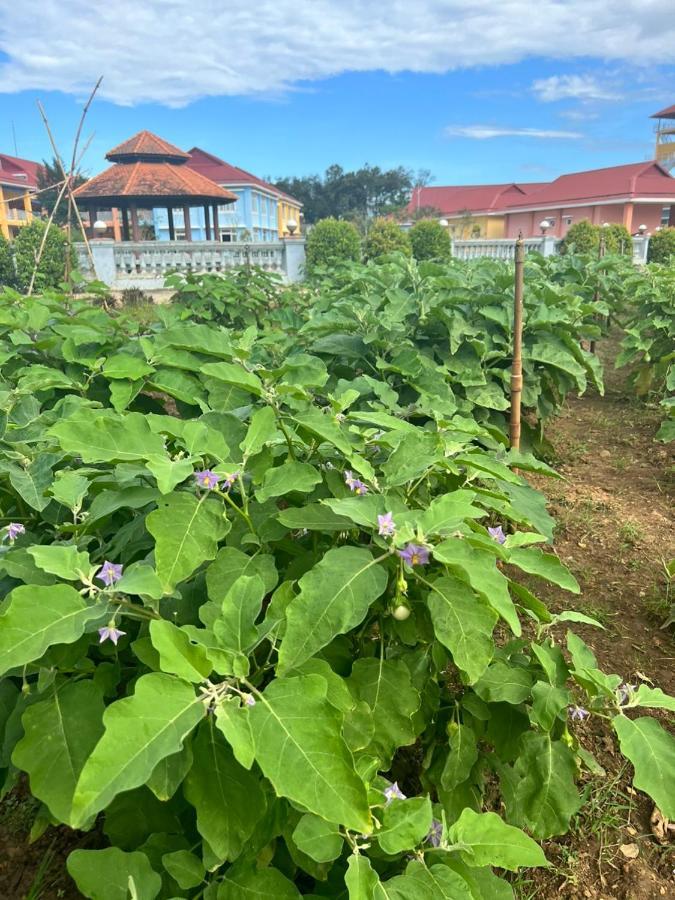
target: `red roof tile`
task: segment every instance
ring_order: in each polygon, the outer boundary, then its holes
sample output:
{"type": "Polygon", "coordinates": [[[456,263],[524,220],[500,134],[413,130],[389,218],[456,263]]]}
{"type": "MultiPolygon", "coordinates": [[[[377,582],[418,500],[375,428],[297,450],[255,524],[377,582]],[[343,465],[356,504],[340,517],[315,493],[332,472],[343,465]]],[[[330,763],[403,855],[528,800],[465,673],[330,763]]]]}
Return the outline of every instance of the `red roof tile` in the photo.
{"type": "Polygon", "coordinates": [[[0,153],[0,183],[11,184],[15,184],[35,189],[37,185],[39,172],[42,167],[40,163],[0,153]]]}
{"type": "Polygon", "coordinates": [[[601,202],[610,198],[657,197],[675,197],[675,180],[656,162],[650,161],[567,174],[560,176],[549,184],[524,197],[514,198],[504,204],[503,209],[534,208],[571,203],[590,202],[601,202]]]}
{"type": "Polygon", "coordinates": [[[134,199],[140,201],[167,200],[172,199],[186,201],[227,203],[236,201],[237,196],[185,165],[169,162],[152,162],[138,161],[130,163],[117,163],[88,181],[74,192],[77,198],[112,202],[121,199],[134,199]]]}
{"type": "Polygon", "coordinates": [[[508,183],[504,184],[476,185],[442,186],[431,186],[415,188],[407,208],[409,213],[413,213],[417,208],[430,207],[438,209],[443,215],[457,215],[469,210],[472,214],[489,212],[499,207],[507,196],[514,195],[520,197],[541,187],[542,183],[508,183]]]}
{"type": "Polygon", "coordinates": [[[249,172],[231,164],[197,147],[193,147],[189,152],[189,158],[186,165],[217,183],[231,185],[240,184],[254,185],[278,197],[282,197],[300,206],[301,202],[281,191],[273,185],[263,180],[249,172]]]}
{"type": "Polygon", "coordinates": [[[189,155],[150,131],[143,130],[112,149],[106,155],[106,159],[123,162],[133,159],[148,158],[153,161],[160,158],[171,159],[175,161],[185,161],[189,160],[189,155]]]}
{"type": "Polygon", "coordinates": [[[652,118],[675,118],[675,104],[649,116],[652,118]]]}

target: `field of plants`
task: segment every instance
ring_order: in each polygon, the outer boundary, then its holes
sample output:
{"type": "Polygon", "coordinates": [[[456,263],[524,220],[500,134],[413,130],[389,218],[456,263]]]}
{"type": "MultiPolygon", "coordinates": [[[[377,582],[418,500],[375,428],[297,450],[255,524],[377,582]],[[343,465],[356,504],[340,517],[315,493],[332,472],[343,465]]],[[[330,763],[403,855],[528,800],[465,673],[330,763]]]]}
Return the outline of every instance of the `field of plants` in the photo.
{"type": "Polygon", "coordinates": [[[524,432],[521,451],[508,449],[513,271],[497,261],[420,263],[401,255],[365,265],[353,263],[289,288],[256,270],[221,276],[172,276],[176,295],[171,305],[113,304],[102,289],[82,297],[52,291],[29,299],[10,289],[0,294],[0,535],[0,769],[3,793],[33,808],[30,838],[71,833],[67,886],[52,894],[38,875],[30,897],[82,896],[98,900],[292,900],[299,897],[353,900],[497,900],[523,896],[523,871],[548,867],[547,842],[569,832],[607,773],[582,733],[597,721],[632,774],[632,790],[645,794],[664,820],[675,819],[675,742],[669,720],[675,701],[649,678],[633,684],[627,671],[605,671],[580,631],[605,624],[575,605],[580,584],[555,551],[555,522],[540,483],[565,485],[554,466],[546,431],[569,397],[603,390],[603,367],[588,347],[612,328],[621,327],[620,366],[628,365],[635,394],[660,409],[659,442],[673,439],[675,270],[655,265],[639,271],[621,256],[527,259],[523,346],[524,432]],[[570,596],[569,610],[544,601],[552,589],[570,596]]]}

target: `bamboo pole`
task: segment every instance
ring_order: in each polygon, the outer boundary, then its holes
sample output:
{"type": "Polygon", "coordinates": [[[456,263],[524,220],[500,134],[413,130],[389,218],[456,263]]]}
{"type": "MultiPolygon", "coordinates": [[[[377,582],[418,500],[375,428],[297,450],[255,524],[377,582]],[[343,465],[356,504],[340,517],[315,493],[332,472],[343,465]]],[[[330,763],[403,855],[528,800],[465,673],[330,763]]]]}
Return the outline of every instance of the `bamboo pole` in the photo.
{"type": "Polygon", "coordinates": [[[513,354],[511,378],[510,444],[512,449],[518,450],[520,446],[521,424],[521,402],[523,381],[522,376],[522,344],[524,273],[525,249],[521,234],[515,244],[514,310],[513,339],[513,354]]]}
{"type": "MultiPolygon", "coordinates": [[[[605,235],[601,232],[598,248],[598,259],[602,259],[606,252],[605,235]]],[[[589,349],[592,354],[595,354],[596,348],[596,341],[591,339],[589,349]]],[[[593,298],[594,302],[598,302],[600,299],[600,291],[598,286],[594,293],[593,298]]]]}

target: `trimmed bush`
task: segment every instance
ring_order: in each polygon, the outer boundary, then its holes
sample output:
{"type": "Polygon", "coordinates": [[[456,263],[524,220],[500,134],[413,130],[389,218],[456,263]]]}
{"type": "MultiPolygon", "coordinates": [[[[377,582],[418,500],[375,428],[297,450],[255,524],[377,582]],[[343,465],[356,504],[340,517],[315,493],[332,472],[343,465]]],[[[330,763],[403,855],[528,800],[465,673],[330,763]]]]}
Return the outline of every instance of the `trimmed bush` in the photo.
{"type": "Polygon", "coordinates": [[[308,235],[306,245],[306,270],[309,275],[318,267],[327,266],[334,266],[347,261],[359,261],[361,253],[361,244],[358,231],[353,224],[333,218],[326,218],[314,225],[308,235]]]}
{"type": "Polygon", "coordinates": [[[5,287],[16,287],[16,275],[11,245],[4,236],[0,232],[0,288],[5,287]]]}
{"type": "Polygon", "coordinates": [[[615,223],[601,228],[602,233],[605,239],[606,253],[619,254],[631,256],[633,251],[631,234],[624,225],[615,223]]]}
{"type": "MultiPolygon", "coordinates": [[[[64,280],[67,248],[67,240],[65,235],[57,226],[52,226],[49,231],[34,283],[34,291],[41,291],[56,287],[64,280]]],[[[47,225],[39,220],[35,220],[28,225],[22,228],[13,243],[14,257],[18,284],[21,290],[27,290],[29,285],[45,230],[47,225]]]]}
{"type": "Polygon", "coordinates": [[[375,219],[369,228],[367,237],[364,246],[364,255],[367,260],[373,260],[394,252],[401,252],[408,256],[412,255],[411,245],[407,235],[394,220],[375,219]]]}
{"type": "Polygon", "coordinates": [[[560,253],[563,254],[573,251],[577,253],[588,253],[597,251],[599,244],[600,229],[585,218],[574,224],[570,227],[561,244],[560,253]]]}
{"type": "Polygon", "coordinates": [[[408,235],[414,258],[419,261],[434,259],[444,260],[449,258],[451,251],[451,242],[447,229],[434,220],[420,220],[409,230],[408,235]]]}
{"type": "Polygon", "coordinates": [[[648,261],[666,264],[671,263],[675,255],[675,227],[667,227],[655,233],[650,237],[648,252],[648,261]]]}

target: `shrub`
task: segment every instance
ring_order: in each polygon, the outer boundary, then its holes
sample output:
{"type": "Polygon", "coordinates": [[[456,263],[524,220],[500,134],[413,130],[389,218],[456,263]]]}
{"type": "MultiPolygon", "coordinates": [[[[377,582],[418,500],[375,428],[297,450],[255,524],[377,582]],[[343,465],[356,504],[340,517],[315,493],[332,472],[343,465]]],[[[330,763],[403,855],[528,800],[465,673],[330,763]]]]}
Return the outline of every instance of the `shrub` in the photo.
{"type": "Polygon", "coordinates": [[[360,238],[357,230],[353,224],[333,218],[328,218],[320,221],[312,228],[308,235],[306,245],[306,268],[309,275],[318,267],[325,266],[333,266],[348,261],[359,261],[361,252],[360,238]]]}
{"type": "MultiPolygon", "coordinates": [[[[64,280],[67,249],[67,240],[65,235],[58,227],[52,226],[49,231],[34,283],[34,290],[39,291],[56,287],[64,280]]],[[[25,291],[29,286],[44,233],[47,227],[45,223],[37,220],[21,229],[14,242],[14,251],[17,279],[20,288],[25,291]]]]}
{"type": "Polygon", "coordinates": [[[408,233],[413,255],[417,261],[432,259],[445,259],[449,258],[451,250],[450,238],[447,229],[434,220],[423,220],[417,222],[408,233]]]}
{"type": "Polygon", "coordinates": [[[0,232],[0,287],[15,287],[16,283],[16,274],[11,245],[4,236],[0,232]]]}
{"type": "Polygon", "coordinates": [[[569,229],[562,242],[560,249],[561,255],[573,251],[579,253],[589,253],[598,250],[600,230],[588,220],[584,219],[572,225],[569,229]]]}
{"type": "Polygon", "coordinates": [[[667,264],[675,257],[675,227],[667,227],[653,234],[650,239],[648,251],[648,261],[667,264]]]}
{"type": "Polygon", "coordinates": [[[403,252],[407,256],[411,256],[412,252],[408,236],[395,221],[384,219],[375,219],[370,226],[364,247],[364,255],[369,261],[397,251],[403,252]]]}
{"type": "Polygon", "coordinates": [[[605,239],[605,247],[607,253],[632,256],[632,237],[629,231],[624,225],[615,223],[602,228],[602,233],[605,239]]]}

